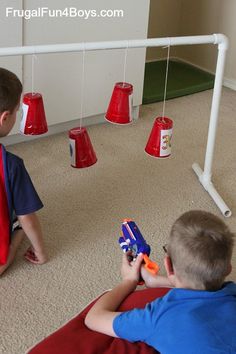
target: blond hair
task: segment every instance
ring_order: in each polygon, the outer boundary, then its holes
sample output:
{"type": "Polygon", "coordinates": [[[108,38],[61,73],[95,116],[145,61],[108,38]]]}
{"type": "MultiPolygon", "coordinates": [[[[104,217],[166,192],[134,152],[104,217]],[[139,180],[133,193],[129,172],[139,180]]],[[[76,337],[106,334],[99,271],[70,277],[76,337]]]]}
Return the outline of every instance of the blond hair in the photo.
{"type": "Polygon", "coordinates": [[[233,238],[234,236],[224,222],[216,216],[208,212],[197,210],[193,210],[185,213],[179,217],[173,225],[171,230],[169,243],[167,249],[177,275],[183,280],[192,283],[196,289],[215,290],[219,289],[222,285],[230,267],[233,247],[234,242],[233,238]]]}

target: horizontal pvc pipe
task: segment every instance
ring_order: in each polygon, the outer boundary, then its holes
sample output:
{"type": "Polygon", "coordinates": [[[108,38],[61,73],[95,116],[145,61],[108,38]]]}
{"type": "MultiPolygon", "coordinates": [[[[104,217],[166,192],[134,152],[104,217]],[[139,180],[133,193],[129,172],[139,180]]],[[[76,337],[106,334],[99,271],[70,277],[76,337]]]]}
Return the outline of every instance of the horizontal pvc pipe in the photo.
{"type": "Polygon", "coordinates": [[[225,46],[227,49],[228,43],[227,37],[222,34],[214,34],[212,35],[191,36],[175,37],[155,38],[151,39],[135,40],[107,41],[103,42],[89,42],[62,44],[42,45],[32,46],[12,47],[0,48],[0,56],[28,55],[35,54],[57,53],[62,52],[72,52],[87,51],[100,50],[113,49],[134,48],[150,47],[169,46],[167,45],[176,46],[180,45],[203,44],[217,44],[225,46]]]}
{"type": "Polygon", "coordinates": [[[222,213],[225,217],[230,217],[232,214],[231,210],[229,208],[219,194],[212,183],[213,182],[210,182],[204,183],[203,176],[203,172],[199,165],[196,163],[195,163],[191,166],[198,177],[200,182],[212,198],[222,213]]]}

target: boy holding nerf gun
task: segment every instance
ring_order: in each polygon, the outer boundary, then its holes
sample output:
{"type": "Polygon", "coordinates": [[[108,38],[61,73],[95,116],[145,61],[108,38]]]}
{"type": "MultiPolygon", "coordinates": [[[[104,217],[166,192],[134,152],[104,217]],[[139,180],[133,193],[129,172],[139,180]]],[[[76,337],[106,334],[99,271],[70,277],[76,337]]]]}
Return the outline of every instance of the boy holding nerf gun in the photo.
{"type": "Polygon", "coordinates": [[[231,263],[234,235],[221,219],[210,213],[199,210],[183,213],[175,222],[172,227],[168,245],[163,247],[166,253],[164,261],[167,276],[164,286],[168,284],[173,288],[163,297],[157,299],[150,303],[143,309],[135,309],[124,312],[115,311],[125,298],[136,289],[141,274],[146,284],[150,283],[153,287],[163,286],[163,278],[152,274],[142,266],[144,255],[139,253],[135,262],[129,261],[127,251],[124,255],[121,270],[123,281],[113,289],[102,296],[89,311],[85,319],[85,323],[89,328],[111,336],[125,339],[132,342],[142,341],[148,344],[163,354],[195,354],[202,353],[207,354],[236,353],[236,338],[235,334],[236,322],[236,284],[232,282],[225,282],[225,278],[231,271],[231,263]]]}

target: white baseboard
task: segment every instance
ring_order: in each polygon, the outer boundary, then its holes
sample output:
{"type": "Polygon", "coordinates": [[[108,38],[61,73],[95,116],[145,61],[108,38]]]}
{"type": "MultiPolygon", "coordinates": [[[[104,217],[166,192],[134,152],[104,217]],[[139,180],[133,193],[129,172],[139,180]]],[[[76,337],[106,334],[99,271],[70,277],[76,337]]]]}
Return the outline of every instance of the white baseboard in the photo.
{"type": "MultiPolygon", "coordinates": [[[[224,86],[231,89],[236,91],[236,80],[229,79],[225,77],[224,76],[223,82],[223,86],[224,86]]],[[[185,60],[177,58],[174,59],[179,60],[180,60],[195,67],[200,69],[211,74],[215,75],[215,72],[213,72],[202,67],[185,60]]]]}
{"type": "Polygon", "coordinates": [[[228,79],[229,78],[224,78],[223,86],[224,85],[226,87],[236,91],[236,80],[228,79]]]}
{"type": "MultiPolygon", "coordinates": [[[[170,57],[171,61],[172,60],[180,61],[193,66],[199,69],[209,73],[213,75],[215,75],[215,72],[208,70],[205,68],[201,66],[197,65],[196,64],[186,60],[182,58],[176,57],[170,57]]],[[[236,91],[236,80],[230,79],[229,79],[225,77],[223,81],[223,86],[224,86],[231,89],[236,91]]],[[[148,64],[148,62],[152,62],[157,61],[164,60],[167,58],[162,58],[160,59],[154,59],[146,61],[148,64]]]]}
{"type": "MultiPolygon", "coordinates": [[[[6,146],[28,141],[34,140],[56,134],[60,133],[65,132],[75,127],[80,125],[80,119],[69,121],[62,123],[56,124],[48,127],[48,130],[49,129],[47,133],[43,135],[34,136],[30,135],[14,134],[1,138],[0,139],[0,143],[4,144],[6,146]]],[[[105,120],[104,115],[104,114],[88,117],[83,118],[83,126],[87,126],[99,124],[103,123],[110,124],[105,120]]],[[[134,106],[132,111],[133,113],[133,120],[137,120],[139,116],[139,106],[134,106]]]]}
{"type": "Polygon", "coordinates": [[[172,59],[179,61],[180,61],[193,66],[210,74],[215,75],[215,72],[213,71],[211,71],[201,66],[191,62],[182,58],[181,58],[176,57],[172,59]]]}

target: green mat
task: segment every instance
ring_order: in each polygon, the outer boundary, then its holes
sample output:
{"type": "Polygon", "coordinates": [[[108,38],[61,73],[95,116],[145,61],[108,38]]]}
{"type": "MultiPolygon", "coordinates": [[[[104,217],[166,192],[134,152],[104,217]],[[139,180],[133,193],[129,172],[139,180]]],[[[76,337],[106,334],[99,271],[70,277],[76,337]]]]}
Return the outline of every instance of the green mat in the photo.
{"type": "MultiPolygon", "coordinates": [[[[191,65],[185,63],[180,61],[170,60],[169,63],[168,75],[167,92],[166,99],[169,99],[186,95],[202,91],[213,88],[214,84],[214,75],[208,73],[191,65]]],[[[162,60],[160,61],[150,62],[145,65],[144,89],[143,94],[143,104],[146,104],[155,102],[162,101],[164,96],[164,89],[166,70],[166,60],[162,60]]]]}

